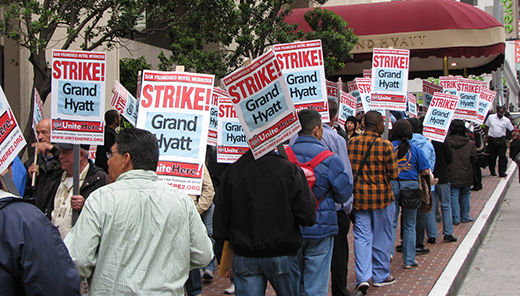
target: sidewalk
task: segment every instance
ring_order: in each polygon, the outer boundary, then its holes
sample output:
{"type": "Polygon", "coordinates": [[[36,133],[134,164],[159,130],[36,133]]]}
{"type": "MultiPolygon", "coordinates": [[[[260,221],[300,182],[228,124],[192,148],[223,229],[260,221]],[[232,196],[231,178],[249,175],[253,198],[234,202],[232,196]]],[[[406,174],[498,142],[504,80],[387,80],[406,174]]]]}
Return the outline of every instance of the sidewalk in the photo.
{"type": "MultiPolygon", "coordinates": [[[[483,178],[483,189],[477,192],[471,191],[471,209],[470,216],[476,220],[470,223],[463,223],[454,226],[454,234],[459,240],[453,243],[444,243],[442,239],[442,223],[438,224],[439,237],[436,244],[424,244],[432,251],[428,254],[416,256],[420,267],[406,271],[403,267],[402,253],[397,253],[391,264],[392,275],[396,277],[396,284],[379,288],[371,286],[366,295],[443,295],[454,294],[460,285],[461,278],[466,271],[484,235],[488,229],[494,215],[496,207],[511,181],[516,183],[518,179],[515,173],[516,165],[510,162],[506,178],[492,177],[487,169],[482,170],[483,178]]],[[[206,296],[217,295],[222,295],[224,291],[230,284],[229,279],[216,278],[210,283],[204,283],[202,294],[206,296]]],[[[348,290],[353,292],[355,279],[354,266],[353,241],[352,231],[349,231],[349,240],[350,254],[349,259],[348,290]]],[[[277,295],[269,288],[266,295],[271,296],[277,295]]]]}

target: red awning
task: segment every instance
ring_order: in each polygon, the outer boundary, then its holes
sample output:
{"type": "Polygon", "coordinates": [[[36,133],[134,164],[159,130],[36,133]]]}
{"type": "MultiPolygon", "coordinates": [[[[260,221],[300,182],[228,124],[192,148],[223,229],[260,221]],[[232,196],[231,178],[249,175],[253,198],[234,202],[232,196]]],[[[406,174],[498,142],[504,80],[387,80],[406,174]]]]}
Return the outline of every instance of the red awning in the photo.
{"type": "MultiPolygon", "coordinates": [[[[410,49],[411,60],[410,67],[410,78],[440,76],[443,68],[442,58],[448,56],[450,63],[457,63],[450,70],[450,74],[462,74],[464,67],[469,74],[480,74],[494,70],[503,63],[505,47],[505,35],[503,27],[497,20],[485,12],[473,6],[453,0],[408,0],[365,4],[323,7],[343,17],[359,38],[358,42],[352,52],[354,56],[352,62],[347,64],[346,68],[334,74],[344,76],[358,76],[362,73],[362,69],[370,69],[373,48],[384,48],[388,47],[410,49]]],[[[289,23],[297,23],[305,32],[311,29],[302,17],[311,8],[293,9],[293,12],[285,19],[289,23]]]]}

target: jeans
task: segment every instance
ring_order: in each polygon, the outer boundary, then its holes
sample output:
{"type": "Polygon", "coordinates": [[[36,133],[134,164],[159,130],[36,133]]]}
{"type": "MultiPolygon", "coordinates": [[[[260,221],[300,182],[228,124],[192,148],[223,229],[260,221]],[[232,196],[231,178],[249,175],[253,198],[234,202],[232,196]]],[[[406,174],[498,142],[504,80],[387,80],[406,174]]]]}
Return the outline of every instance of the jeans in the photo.
{"type": "Polygon", "coordinates": [[[434,192],[433,193],[437,200],[440,200],[441,204],[442,215],[443,225],[443,235],[453,235],[453,222],[451,202],[450,183],[445,184],[437,184],[434,192]]]}
{"type": "MultiPolygon", "coordinates": [[[[213,221],[213,215],[214,209],[215,207],[213,203],[212,203],[210,207],[204,212],[201,215],[202,220],[204,224],[206,227],[208,235],[209,236],[211,240],[213,245],[215,244],[215,240],[213,238],[213,225],[212,227],[213,221]]],[[[215,260],[215,256],[210,262],[204,269],[208,269],[214,272],[216,268],[215,264],[216,258],[215,260]]]]}
{"type": "Polygon", "coordinates": [[[432,209],[430,212],[426,213],[419,210],[417,211],[416,232],[416,247],[424,247],[424,235],[426,229],[427,238],[437,238],[438,234],[437,228],[437,224],[435,218],[435,207],[437,202],[435,195],[432,194],[432,209]]]}
{"type": "Polygon", "coordinates": [[[299,273],[296,267],[296,256],[260,257],[248,257],[240,256],[235,254],[233,261],[234,280],[236,295],[255,296],[265,296],[267,282],[268,280],[278,296],[297,296],[298,282],[298,277],[299,273]]]}
{"type": "Polygon", "coordinates": [[[468,222],[473,220],[469,217],[470,205],[470,196],[471,192],[470,190],[470,186],[464,187],[457,187],[451,186],[450,192],[451,198],[452,211],[453,223],[468,222]]]}
{"type": "Polygon", "coordinates": [[[185,284],[186,291],[188,296],[193,296],[200,295],[202,292],[202,285],[201,280],[200,269],[192,269],[194,270],[190,270],[188,279],[187,280],[185,284]]]}
{"type": "Polygon", "coordinates": [[[303,243],[298,252],[297,257],[297,265],[300,271],[299,290],[299,295],[312,296],[319,296],[321,295],[326,296],[327,294],[330,272],[330,268],[333,249],[333,236],[321,239],[303,239],[303,243]]]}
{"type": "Polygon", "coordinates": [[[354,245],[355,259],[356,285],[362,282],[368,282],[371,277],[374,282],[383,282],[390,274],[390,254],[395,236],[392,236],[392,220],[395,214],[395,205],[392,201],[386,208],[374,210],[354,210],[355,220],[353,231],[354,231],[354,245]]]}
{"type": "MultiPolygon", "coordinates": [[[[415,259],[416,251],[416,232],[417,210],[418,209],[402,208],[402,214],[401,218],[403,255],[404,265],[411,265],[416,263],[415,259]]],[[[406,181],[391,181],[394,194],[396,206],[396,210],[392,226],[392,233],[394,238],[399,216],[399,195],[400,189],[412,188],[418,188],[419,186],[417,181],[408,180],[406,181]]]]}

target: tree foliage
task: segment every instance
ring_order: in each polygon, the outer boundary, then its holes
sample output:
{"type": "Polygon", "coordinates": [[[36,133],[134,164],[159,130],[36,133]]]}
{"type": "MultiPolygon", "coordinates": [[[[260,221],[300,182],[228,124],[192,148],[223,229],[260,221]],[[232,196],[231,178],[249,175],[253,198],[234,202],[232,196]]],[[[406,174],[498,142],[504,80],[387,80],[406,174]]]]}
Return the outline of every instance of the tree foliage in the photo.
{"type": "MultiPolygon", "coordinates": [[[[347,23],[339,16],[330,11],[321,9],[310,10],[304,17],[312,29],[312,32],[305,33],[299,29],[297,24],[288,24],[283,19],[291,13],[290,6],[294,0],[267,0],[263,1],[249,0],[233,1],[219,0],[220,5],[211,7],[211,16],[206,17],[206,13],[203,7],[192,7],[183,14],[182,24],[178,19],[171,19],[169,27],[172,55],[168,56],[161,54],[159,58],[161,70],[171,70],[176,65],[182,65],[197,72],[211,73],[221,77],[241,66],[246,59],[253,59],[261,55],[271,46],[276,44],[292,42],[296,40],[306,40],[321,39],[324,49],[326,73],[331,74],[345,66],[345,62],[350,56],[350,51],[357,40],[347,23]]],[[[319,0],[318,3],[323,4],[327,0],[319,0]]]]}
{"type": "Polygon", "coordinates": [[[139,71],[146,69],[152,69],[152,65],[148,64],[144,57],[142,56],[136,59],[130,58],[124,58],[119,61],[120,73],[120,82],[135,98],[137,91],[137,80],[139,71]]]}
{"type": "Polygon", "coordinates": [[[34,74],[33,85],[39,92],[44,101],[51,90],[50,68],[45,53],[48,48],[71,49],[71,48],[89,51],[93,50],[104,44],[110,46],[117,42],[117,38],[123,36],[133,28],[139,15],[144,11],[145,7],[138,0],[84,0],[80,1],[70,0],[20,0],[16,1],[8,0],[2,0],[0,4],[5,5],[4,14],[0,24],[0,33],[18,42],[30,51],[29,60],[33,66],[34,74]],[[57,32],[63,30],[67,33],[61,40],[57,40],[57,32]]]}
{"type": "Polygon", "coordinates": [[[348,28],[348,23],[341,17],[331,11],[324,9],[317,8],[307,12],[304,16],[305,21],[308,23],[312,30],[303,35],[306,40],[321,39],[322,43],[323,51],[325,62],[325,70],[329,75],[345,67],[345,62],[352,56],[350,52],[353,48],[357,41],[358,37],[354,35],[352,28],[348,28]]]}

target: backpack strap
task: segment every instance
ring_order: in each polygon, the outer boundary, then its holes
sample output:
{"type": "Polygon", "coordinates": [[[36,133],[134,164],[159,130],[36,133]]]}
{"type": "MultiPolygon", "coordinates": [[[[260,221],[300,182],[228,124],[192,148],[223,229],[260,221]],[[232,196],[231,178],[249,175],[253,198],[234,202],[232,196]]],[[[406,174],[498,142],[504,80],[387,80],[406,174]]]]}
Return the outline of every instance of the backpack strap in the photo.
{"type": "Polygon", "coordinates": [[[295,163],[296,164],[301,164],[296,157],[291,147],[289,146],[288,146],[284,149],[287,156],[287,159],[291,162],[295,163]]]}
{"type": "MultiPolygon", "coordinates": [[[[327,149],[321,152],[317,155],[311,160],[308,163],[311,169],[314,170],[314,168],[324,160],[330,156],[334,154],[334,153],[327,149]]],[[[319,205],[323,199],[328,193],[330,191],[330,187],[319,199],[315,196],[313,191],[313,196],[315,197],[316,203],[316,210],[318,209],[319,205]]]]}
{"type": "Polygon", "coordinates": [[[329,150],[324,150],[318,154],[311,160],[308,163],[313,170],[317,165],[330,156],[334,154],[334,153],[329,150]]]}

